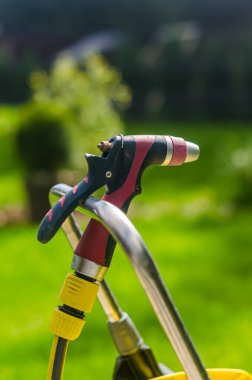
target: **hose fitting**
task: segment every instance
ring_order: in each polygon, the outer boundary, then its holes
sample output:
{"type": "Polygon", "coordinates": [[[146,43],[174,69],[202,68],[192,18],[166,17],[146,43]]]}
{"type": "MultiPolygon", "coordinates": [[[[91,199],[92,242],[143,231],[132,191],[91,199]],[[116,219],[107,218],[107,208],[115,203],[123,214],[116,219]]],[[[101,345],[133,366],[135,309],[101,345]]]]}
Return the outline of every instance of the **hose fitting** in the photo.
{"type": "Polygon", "coordinates": [[[54,310],[53,317],[50,328],[54,335],[55,335],[68,340],[74,340],[78,338],[85,324],[85,316],[83,312],[90,313],[93,307],[99,288],[98,283],[89,281],[72,274],[68,274],[64,282],[58,298],[65,305],[54,310]]]}
{"type": "Polygon", "coordinates": [[[63,311],[58,309],[54,309],[53,316],[50,327],[50,329],[54,335],[58,336],[65,339],[73,341],[79,337],[83,328],[85,324],[85,318],[83,317],[82,319],[74,317],[73,315],[68,314],[63,311]]]}
{"type": "Polygon", "coordinates": [[[77,276],[69,273],[66,278],[62,287],[59,294],[58,298],[62,303],[78,310],[83,311],[87,313],[90,313],[92,309],[99,289],[99,285],[95,282],[92,282],[77,276]]]}

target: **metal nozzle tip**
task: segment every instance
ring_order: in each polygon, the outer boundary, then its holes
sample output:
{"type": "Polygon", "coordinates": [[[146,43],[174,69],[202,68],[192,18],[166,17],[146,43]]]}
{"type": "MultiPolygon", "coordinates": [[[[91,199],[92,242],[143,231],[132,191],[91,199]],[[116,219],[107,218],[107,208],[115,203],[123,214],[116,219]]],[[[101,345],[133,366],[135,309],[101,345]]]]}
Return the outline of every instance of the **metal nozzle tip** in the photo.
{"type": "Polygon", "coordinates": [[[195,161],[199,158],[200,152],[199,146],[195,144],[190,142],[186,142],[187,154],[186,158],[185,163],[187,163],[195,161]]]}

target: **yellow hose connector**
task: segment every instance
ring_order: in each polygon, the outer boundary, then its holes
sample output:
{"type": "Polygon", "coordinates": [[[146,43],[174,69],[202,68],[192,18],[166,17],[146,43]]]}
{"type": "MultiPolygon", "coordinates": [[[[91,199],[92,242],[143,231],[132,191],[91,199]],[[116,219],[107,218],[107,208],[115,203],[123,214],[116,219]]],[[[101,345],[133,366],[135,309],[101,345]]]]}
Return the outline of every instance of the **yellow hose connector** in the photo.
{"type": "Polygon", "coordinates": [[[61,290],[59,294],[59,299],[62,303],[74,308],[85,312],[90,313],[93,307],[99,289],[99,285],[96,283],[88,281],[77,276],[73,274],[68,274],[65,280],[61,290]]]}
{"type": "MultiPolygon", "coordinates": [[[[81,312],[85,312],[89,313],[92,309],[100,286],[96,283],[88,281],[79,277],[73,274],[68,274],[65,280],[59,295],[59,299],[63,304],[68,306],[81,312]]],[[[61,337],[68,340],[74,340],[78,338],[83,328],[85,323],[85,319],[65,312],[59,309],[55,309],[53,315],[50,328],[54,335],[61,337]]]]}
{"type": "Polygon", "coordinates": [[[65,339],[73,341],[73,340],[77,339],[80,335],[85,323],[85,319],[76,318],[76,317],[65,313],[59,309],[55,309],[53,313],[53,317],[51,322],[50,329],[53,333],[55,335],[65,339]]]}

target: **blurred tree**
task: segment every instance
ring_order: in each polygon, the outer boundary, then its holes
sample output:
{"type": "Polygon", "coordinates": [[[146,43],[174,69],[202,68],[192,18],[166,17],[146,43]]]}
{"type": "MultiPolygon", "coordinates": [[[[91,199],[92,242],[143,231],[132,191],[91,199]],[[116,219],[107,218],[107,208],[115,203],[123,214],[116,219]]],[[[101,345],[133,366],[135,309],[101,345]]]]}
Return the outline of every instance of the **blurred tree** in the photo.
{"type": "Polygon", "coordinates": [[[42,105],[32,102],[25,105],[22,110],[20,115],[16,137],[16,141],[17,153],[23,167],[25,184],[28,196],[29,214],[32,221],[40,221],[45,214],[49,207],[48,196],[48,190],[57,182],[57,170],[63,167],[66,163],[68,159],[68,140],[64,126],[64,118],[62,112],[51,105],[42,105]]]}
{"type": "Polygon", "coordinates": [[[131,96],[129,88],[122,81],[119,72],[113,68],[100,56],[96,55],[92,55],[78,65],[70,56],[60,56],[55,62],[47,74],[43,71],[31,73],[30,81],[34,102],[38,104],[49,104],[61,109],[67,117],[65,121],[71,132],[72,140],[72,156],[74,160],[75,167],[83,164],[80,159],[81,152],[88,151],[93,151],[99,140],[109,138],[114,134],[123,132],[123,125],[120,115],[120,111],[124,110],[130,103],[131,96]]]}
{"type": "Polygon", "coordinates": [[[25,180],[30,202],[31,219],[35,221],[40,220],[48,208],[48,192],[50,187],[57,182],[57,171],[68,164],[69,152],[73,166],[83,168],[83,162],[81,158],[84,152],[89,151],[93,152],[100,140],[106,139],[123,131],[123,124],[120,117],[119,112],[127,107],[130,101],[130,92],[127,86],[123,84],[119,73],[113,68],[100,56],[91,56],[79,65],[70,57],[61,56],[54,63],[49,72],[41,71],[33,72],[30,77],[30,83],[32,91],[32,100],[24,106],[20,116],[16,137],[18,154],[22,161],[25,172],[25,180]]]}

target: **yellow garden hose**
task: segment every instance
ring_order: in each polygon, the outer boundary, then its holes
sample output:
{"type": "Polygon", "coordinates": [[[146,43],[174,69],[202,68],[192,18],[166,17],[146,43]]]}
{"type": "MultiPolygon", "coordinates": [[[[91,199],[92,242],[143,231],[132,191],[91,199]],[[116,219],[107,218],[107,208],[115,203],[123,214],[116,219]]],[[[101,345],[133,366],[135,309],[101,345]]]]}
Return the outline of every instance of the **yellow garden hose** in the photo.
{"type": "Polygon", "coordinates": [[[54,336],[53,342],[51,350],[50,355],[46,380],[62,380],[63,373],[65,360],[69,341],[65,339],[58,336],[54,336]]]}
{"type": "MultiPolygon", "coordinates": [[[[211,380],[252,380],[252,375],[247,372],[241,370],[233,369],[208,369],[207,371],[209,375],[211,380]]],[[[175,373],[159,377],[151,380],[189,380],[184,372],[178,372],[180,373],[175,373]]]]}
{"type": "Polygon", "coordinates": [[[74,340],[78,338],[85,324],[85,317],[84,312],[91,312],[95,300],[99,289],[99,284],[77,276],[73,274],[68,274],[65,280],[59,295],[59,300],[64,304],[54,310],[53,317],[51,324],[51,330],[54,335],[54,337],[50,354],[47,376],[46,380],[62,380],[65,359],[69,340],[74,340]]]}

